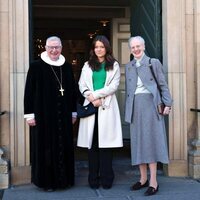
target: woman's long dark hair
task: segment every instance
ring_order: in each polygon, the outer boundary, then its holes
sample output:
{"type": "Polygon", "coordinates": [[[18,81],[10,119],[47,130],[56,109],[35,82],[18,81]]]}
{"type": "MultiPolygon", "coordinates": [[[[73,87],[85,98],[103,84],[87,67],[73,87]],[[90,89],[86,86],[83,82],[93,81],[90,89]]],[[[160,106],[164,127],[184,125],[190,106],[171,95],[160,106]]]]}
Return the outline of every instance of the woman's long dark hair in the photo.
{"type": "Polygon", "coordinates": [[[96,55],[94,51],[97,40],[98,41],[102,42],[104,46],[106,51],[105,60],[105,69],[106,71],[111,70],[113,69],[113,65],[116,60],[113,56],[112,54],[112,50],[109,42],[107,38],[103,35],[97,35],[93,41],[91,50],[90,51],[90,55],[89,62],[88,60],[89,65],[93,71],[98,71],[100,68],[101,63],[98,61],[98,57],[96,55]]]}

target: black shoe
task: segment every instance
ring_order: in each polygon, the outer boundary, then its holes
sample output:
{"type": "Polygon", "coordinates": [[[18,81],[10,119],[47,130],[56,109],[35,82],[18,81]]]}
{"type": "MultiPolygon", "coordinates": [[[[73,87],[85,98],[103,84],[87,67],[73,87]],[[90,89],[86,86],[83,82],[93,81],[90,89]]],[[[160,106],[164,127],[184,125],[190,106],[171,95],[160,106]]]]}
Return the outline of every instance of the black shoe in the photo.
{"type": "Polygon", "coordinates": [[[47,192],[54,192],[55,190],[51,188],[45,188],[44,191],[47,192]]]}
{"type": "Polygon", "coordinates": [[[153,187],[149,186],[147,190],[144,194],[145,196],[149,196],[153,195],[157,193],[159,189],[159,184],[156,189],[153,187]]]}
{"type": "Polygon", "coordinates": [[[98,184],[89,184],[91,189],[98,189],[100,185],[98,184]]]}
{"type": "Polygon", "coordinates": [[[141,182],[138,182],[134,184],[129,188],[132,190],[139,190],[145,187],[148,187],[149,185],[149,181],[147,180],[142,186],[141,182]]]}
{"type": "Polygon", "coordinates": [[[102,185],[103,189],[110,189],[112,187],[112,183],[111,185],[102,185]]]}
{"type": "Polygon", "coordinates": [[[95,178],[91,178],[91,176],[90,174],[88,177],[88,181],[90,188],[94,189],[98,189],[100,187],[100,183],[98,175],[97,177],[93,176],[92,177],[96,177],[95,178]]]}

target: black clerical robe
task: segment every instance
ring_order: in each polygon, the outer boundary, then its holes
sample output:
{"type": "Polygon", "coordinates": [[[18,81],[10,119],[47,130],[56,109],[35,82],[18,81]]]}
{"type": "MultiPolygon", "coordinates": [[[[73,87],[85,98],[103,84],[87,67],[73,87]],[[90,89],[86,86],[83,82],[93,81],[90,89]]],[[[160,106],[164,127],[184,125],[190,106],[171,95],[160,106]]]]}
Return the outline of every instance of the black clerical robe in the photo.
{"type": "Polygon", "coordinates": [[[72,112],[76,111],[75,86],[71,65],[66,62],[61,66],[52,66],[53,70],[52,70],[50,65],[41,60],[39,60],[32,63],[28,71],[25,89],[24,104],[24,108],[25,114],[35,113],[36,126],[31,128],[31,134],[30,138],[31,142],[31,155],[32,177],[32,182],[39,187],[46,189],[52,189],[65,188],[74,185],[74,148],[73,141],[72,118],[72,112]],[[62,86],[64,90],[64,96],[61,95],[60,89],[60,85],[54,73],[55,72],[60,82],[62,78],[62,86]],[[61,67],[63,73],[60,73],[60,67],[61,67]]]}

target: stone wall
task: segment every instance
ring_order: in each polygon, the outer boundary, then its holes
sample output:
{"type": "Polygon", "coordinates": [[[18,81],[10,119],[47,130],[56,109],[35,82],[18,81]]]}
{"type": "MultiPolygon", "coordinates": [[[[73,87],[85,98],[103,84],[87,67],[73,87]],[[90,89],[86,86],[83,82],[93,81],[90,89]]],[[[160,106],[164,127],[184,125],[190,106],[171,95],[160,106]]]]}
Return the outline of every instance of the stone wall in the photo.
{"type": "MultiPolygon", "coordinates": [[[[191,176],[195,178],[200,177],[200,161],[199,157],[200,153],[199,143],[200,137],[200,115],[196,113],[191,112],[189,108],[200,108],[200,12],[200,0],[162,0],[163,26],[163,63],[165,68],[168,69],[168,83],[173,96],[174,102],[172,112],[169,117],[169,146],[170,164],[165,168],[166,172],[169,176],[191,176]],[[190,151],[190,158],[188,161],[188,151],[190,151]]],[[[0,111],[6,110],[7,114],[0,118],[0,145],[5,151],[5,157],[8,158],[11,164],[11,176],[12,184],[18,184],[30,182],[29,144],[28,128],[25,124],[23,117],[23,95],[25,79],[29,63],[29,41],[28,0],[0,0],[0,96],[0,111]]],[[[5,167],[1,167],[2,172],[6,172],[5,167]]]]}
{"type": "Polygon", "coordinates": [[[3,151],[0,147],[0,190],[3,189],[5,189],[9,187],[9,175],[8,162],[6,161],[2,158],[3,152],[3,151]]]}
{"type": "MultiPolygon", "coordinates": [[[[200,1],[198,0],[193,0],[193,18],[188,16],[188,17],[193,25],[193,40],[194,41],[190,40],[189,44],[193,42],[193,50],[191,56],[193,58],[194,62],[194,103],[192,106],[192,108],[200,110],[200,1]]],[[[194,126],[193,137],[190,137],[191,139],[190,147],[189,152],[189,175],[195,179],[199,179],[200,177],[200,116],[199,112],[197,113],[193,112],[191,115],[194,122],[194,123],[191,124],[194,126]]],[[[190,66],[188,62],[188,67],[190,66]]],[[[192,36],[187,36],[190,37],[192,36]]]]}

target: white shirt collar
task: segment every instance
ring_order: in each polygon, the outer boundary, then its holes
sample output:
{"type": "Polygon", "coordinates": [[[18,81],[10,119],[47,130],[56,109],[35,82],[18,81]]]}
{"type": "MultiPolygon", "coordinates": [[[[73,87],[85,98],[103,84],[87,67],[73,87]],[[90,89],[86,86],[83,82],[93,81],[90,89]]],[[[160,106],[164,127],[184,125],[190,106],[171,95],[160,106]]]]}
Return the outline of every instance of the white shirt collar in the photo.
{"type": "Polygon", "coordinates": [[[64,64],[65,62],[65,57],[62,55],[60,55],[58,60],[56,61],[52,61],[49,57],[46,51],[45,51],[41,53],[41,59],[45,62],[50,65],[56,66],[60,66],[64,64]]]}
{"type": "Polygon", "coordinates": [[[136,59],[135,57],[136,63],[136,67],[140,67],[140,63],[143,58],[145,54],[143,52],[143,54],[140,59],[136,59]]]}

